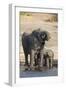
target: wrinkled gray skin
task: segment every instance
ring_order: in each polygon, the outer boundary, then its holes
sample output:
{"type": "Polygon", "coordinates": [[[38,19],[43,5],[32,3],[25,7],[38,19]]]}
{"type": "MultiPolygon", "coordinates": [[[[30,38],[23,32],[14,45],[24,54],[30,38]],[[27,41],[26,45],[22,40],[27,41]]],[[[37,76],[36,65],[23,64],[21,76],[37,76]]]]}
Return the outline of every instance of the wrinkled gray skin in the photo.
{"type": "Polygon", "coordinates": [[[43,65],[43,49],[45,44],[46,43],[44,42],[49,40],[49,33],[45,31],[40,31],[40,29],[36,29],[38,30],[35,30],[30,34],[24,32],[22,36],[22,44],[24,52],[25,58],[25,65],[28,65],[28,53],[30,56],[30,69],[33,70],[34,60],[34,56],[38,49],[39,50],[40,48],[40,55],[41,53],[40,57],[41,55],[40,60],[40,67],[44,66],[43,65]]]}

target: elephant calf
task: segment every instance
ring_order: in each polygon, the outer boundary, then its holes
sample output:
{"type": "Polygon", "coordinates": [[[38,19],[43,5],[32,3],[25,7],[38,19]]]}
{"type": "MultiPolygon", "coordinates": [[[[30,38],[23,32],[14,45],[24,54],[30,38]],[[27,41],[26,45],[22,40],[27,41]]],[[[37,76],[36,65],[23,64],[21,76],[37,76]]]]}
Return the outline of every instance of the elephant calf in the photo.
{"type": "MultiPolygon", "coordinates": [[[[53,64],[54,54],[52,50],[48,49],[44,51],[43,56],[43,66],[45,66],[49,68],[52,68],[53,64]]],[[[39,65],[38,66],[39,68],[40,64],[40,50],[37,54],[36,52],[34,59],[35,59],[35,66],[39,65]]]]}
{"type": "Polygon", "coordinates": [[[45,64],[48,68],[52,68],[53,64],[54,56],[54,52],[52,50],[48,49],[44,52],[44,66],[45,64]]]}

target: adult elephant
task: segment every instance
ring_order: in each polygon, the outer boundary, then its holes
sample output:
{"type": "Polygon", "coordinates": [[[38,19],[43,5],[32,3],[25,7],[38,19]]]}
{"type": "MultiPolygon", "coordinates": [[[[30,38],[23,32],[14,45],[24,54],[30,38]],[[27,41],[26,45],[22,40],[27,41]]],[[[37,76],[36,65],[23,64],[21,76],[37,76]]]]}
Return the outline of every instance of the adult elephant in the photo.
{"type": "Polygon", "coordinates": [[[30,69],[33,70],[34,69],[33,64],[34,66],[34,56],[37,51],[40,50],[40,55],[41,53],[40,57],[41,55],[40,60],[41,60],[40,63],[40,67],[43,67],[43,51],[44,53],[43,49],[45,44],[46,43],[44,42],[49,40],[49,33],[46,31],[41,31],[40,28],[36,30],[35,30],[30,34],[24,32],[22,36],[22,44],[24,52],[25,58],[25,65],[28,65],[28,53],[30,56],[30,69]]]}

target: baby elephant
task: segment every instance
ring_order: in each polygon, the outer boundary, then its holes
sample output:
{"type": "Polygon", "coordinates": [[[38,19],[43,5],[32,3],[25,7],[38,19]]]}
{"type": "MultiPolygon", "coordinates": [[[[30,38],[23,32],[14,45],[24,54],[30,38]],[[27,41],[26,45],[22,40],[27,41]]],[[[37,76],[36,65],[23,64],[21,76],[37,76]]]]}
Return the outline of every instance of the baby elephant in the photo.
{"type": "MultiPolygon", "coordinates": [[[[43,62],[43,66],[47,66],[48,68],[52,68],[53,64],[54,54],[52,50],[48,49],[46,50],[44,50],[43,62]]],[[[35,61],[35,66],[38,66],[39,68],[40,64],[40,51],[37,53],[36,53],[34,57],[35,61]]]]}
{"type": "Polygon", "coordinates": [[[52,68],[53,66],[54,54],[54,53],[51,49],[47,49],[44,53],[44,61],[43,59],[44,63],[43,61],[44,65],[45,65],[49,68],[52,68]]]}

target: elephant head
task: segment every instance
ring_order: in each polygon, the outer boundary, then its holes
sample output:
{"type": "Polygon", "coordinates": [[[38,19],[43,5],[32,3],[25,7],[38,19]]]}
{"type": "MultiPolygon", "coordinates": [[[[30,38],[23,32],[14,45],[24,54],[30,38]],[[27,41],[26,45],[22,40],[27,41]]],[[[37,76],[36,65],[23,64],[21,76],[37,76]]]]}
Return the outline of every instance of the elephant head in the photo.
{"type": "Polygon", "coordinates": [[[39,42],[41,47],[44,46],[46,40],[47,42],[50,38],[50,36],[49,32],[45,31],[41,31],[41,29],[39,27],[38,29],[33,31],[32,34],[35,35],[33,36],[37,38],[38,42],[39,42]]]}

